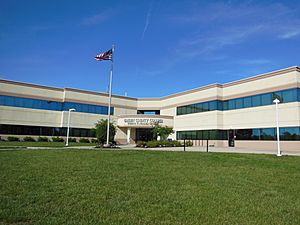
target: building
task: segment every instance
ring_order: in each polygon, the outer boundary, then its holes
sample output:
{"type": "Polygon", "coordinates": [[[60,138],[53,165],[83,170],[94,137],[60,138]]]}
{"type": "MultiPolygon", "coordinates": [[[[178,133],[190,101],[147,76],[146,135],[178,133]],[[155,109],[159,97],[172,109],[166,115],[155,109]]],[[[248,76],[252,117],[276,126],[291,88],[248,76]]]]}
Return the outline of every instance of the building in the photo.
{"type": "MultiPolygon", "coordinates": [[[[279,106],[279,119],[281,142],[282,149],[300,151],[300,68],[296,66],[224,84],[215,84],[159,98],[135,98],[113,95],[112,100],[112,118],[117,127],[116,141],[122,144],[152,139],[151,128],[154,123],[159,123],[164,126],[174,127],[175,133],[170,138],[180,140],[193,140],[194,145],[205,145],[208,138],[210,145],[219,146],[234,146],[243,148],[270,149],[276,149],[275,106],[272,102],[277,97],[281,102],[279,106]]],[[[5,80],[0,80],[0,134],[2,138],[13,135],[30,136],[65,136],[69,109],[76,108],[71,117],[71,136],[78,137],[94,137],[94,133],[91,129],[98,120],[106,117],[108,109],[108,95],[104,93],[99,93],[68,88],[56,88],[5,80]]]]}

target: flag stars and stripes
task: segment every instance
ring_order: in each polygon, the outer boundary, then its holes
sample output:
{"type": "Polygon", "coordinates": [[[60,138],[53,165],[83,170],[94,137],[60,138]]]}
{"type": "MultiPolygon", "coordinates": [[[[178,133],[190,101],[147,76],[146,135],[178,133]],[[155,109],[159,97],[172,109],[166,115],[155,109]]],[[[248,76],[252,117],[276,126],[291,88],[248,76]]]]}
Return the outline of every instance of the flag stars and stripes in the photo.
{"type": "Polygon", "coordinates": [[[100,54],[95,57],[95,59],[100,61],[105,60],[112,60],[112,58],[113,50],[111,49],[106,52],[100,54]]]}

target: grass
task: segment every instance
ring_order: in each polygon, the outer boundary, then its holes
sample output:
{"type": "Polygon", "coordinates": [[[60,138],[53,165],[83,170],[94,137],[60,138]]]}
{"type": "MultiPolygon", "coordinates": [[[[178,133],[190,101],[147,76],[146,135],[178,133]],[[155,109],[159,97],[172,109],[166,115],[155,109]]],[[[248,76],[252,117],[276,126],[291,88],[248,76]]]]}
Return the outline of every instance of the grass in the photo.
{"type": "MultiPolygon", "coordinates": [[[[1,141],[0,144],[0,150],[1,148],[14,147],[63,147],[65,146],[65,142],[15,142],[1,141]]],[[[94,146],[97,144],[93,143],[81,143],[69,142],[69,146],[94,146]]]]}
{"type": "Polygon", "coordinates": [[[68,150],[49,150],[37,151],[27,150],[25,151],[0,151],[0,223],[5,224],[144,224],[278,224],[300,224],[300,157],[277,157],[269,155],[175,152],[130,151],[68,150]]]}

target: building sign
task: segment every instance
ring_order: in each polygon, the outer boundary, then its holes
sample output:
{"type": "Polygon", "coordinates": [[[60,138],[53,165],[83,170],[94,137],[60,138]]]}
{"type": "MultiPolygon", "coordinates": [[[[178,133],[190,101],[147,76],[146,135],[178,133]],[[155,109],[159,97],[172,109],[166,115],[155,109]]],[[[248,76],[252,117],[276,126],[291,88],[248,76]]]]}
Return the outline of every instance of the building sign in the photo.
{"type": "Polygon", "coordinates": [[[124,119],[124,121],[125,125],[132,126],[153,126],[155,124],[163,124],[163,119],[144,118],[126,118],[128,119],[124,119]]]}

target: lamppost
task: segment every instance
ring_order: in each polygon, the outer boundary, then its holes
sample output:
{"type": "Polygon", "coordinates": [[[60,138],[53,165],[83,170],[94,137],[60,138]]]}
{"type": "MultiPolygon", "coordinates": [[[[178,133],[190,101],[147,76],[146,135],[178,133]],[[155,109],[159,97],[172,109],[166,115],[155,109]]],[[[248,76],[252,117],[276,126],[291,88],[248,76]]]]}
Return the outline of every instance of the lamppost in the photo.
{"type": "Polygon", "coordinates": [[[70,123],[71,111],[76,111],[74,110],[76,109],[73,108],[69,109],[68,117],[68,121],[67,134],[66,145],[64,146],[68,146],[69,142],[68,138],[69,140],[69,135],[70,123]]]}
{"type": "Polygon", "coordinates": [[[280,102],[277,98],[272,102],[275,103],[276,111],[276,129],[277,133],[276,131],[277,135],[277,156],[283,156],[281,155],[280,144],[280,139],[279,126],[279,122],[278,109],[278,105],[280,102]]]}

